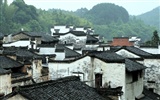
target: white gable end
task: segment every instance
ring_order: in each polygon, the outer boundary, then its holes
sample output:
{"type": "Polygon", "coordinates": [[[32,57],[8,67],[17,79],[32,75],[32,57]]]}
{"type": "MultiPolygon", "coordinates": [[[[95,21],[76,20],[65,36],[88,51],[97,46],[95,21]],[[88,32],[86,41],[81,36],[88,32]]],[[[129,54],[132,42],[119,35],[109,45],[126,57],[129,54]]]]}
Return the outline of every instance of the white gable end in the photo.
{"type": "Polygon", "coordinates": [[[117,54],[127,58],[141,58],[141,57],[135,54],[128,51],[124,49],[122,49],[116,52],[117,54]]]}

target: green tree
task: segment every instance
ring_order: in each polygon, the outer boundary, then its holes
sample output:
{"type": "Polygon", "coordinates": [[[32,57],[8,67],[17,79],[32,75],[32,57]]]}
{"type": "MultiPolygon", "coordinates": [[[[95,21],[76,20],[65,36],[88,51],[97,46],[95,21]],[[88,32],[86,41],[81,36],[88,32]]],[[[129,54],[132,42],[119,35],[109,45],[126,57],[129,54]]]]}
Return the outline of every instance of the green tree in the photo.
{"type": "Polygon", "coordinates": [[[157,46],[159,43],[159,36],[157,31],[156,29],[153,33],[152,40],[151,38],[152,44],[153,46],[157,46]]]}

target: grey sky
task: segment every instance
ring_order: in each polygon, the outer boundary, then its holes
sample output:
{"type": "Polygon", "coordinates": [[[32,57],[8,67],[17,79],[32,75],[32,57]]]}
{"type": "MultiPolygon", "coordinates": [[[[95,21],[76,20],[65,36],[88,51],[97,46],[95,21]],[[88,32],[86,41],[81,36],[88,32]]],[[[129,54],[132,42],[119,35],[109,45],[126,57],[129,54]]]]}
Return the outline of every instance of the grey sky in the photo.
{"type": "MultiPolygon", "coordinates": [[[[53,8],[66,10],[71,11],[77,11],[75,10],[79,9],[83,7],[84,9],[84,7],[88,9],[90,9],[94,6],[99,3],[113,3],[120,6],[124,7],[129,13],[131,15],[138,15],[144,13],[153,9],[158,6],[160,6],[160,0],[24,0],[26,4],[33,5],[37,8],[45,9],[47,10],[53,8]]],[[[10,2],[14,0],[8,0],[10,2]]]]}

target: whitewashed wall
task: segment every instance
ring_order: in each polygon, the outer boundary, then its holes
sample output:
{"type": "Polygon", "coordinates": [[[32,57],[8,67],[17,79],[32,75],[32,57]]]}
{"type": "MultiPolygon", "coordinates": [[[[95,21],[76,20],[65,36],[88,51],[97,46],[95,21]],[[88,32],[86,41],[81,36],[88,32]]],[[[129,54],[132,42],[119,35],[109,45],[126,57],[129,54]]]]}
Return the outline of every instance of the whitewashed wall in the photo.
{"type": "Polygon", "coordinates": [[[116,52],[117,54],[127,58],[141,58],[141,57],[130,52],[126,50],[122,49],[123,50],[120,50],[116,52]]]}
{"type": "Polygon", "coordinates": [[[32,64],[32,68],[33,72],[32,74],[34,81],[39,82],[41,82],[41,78],[42,74],[41,75],[42,65],[42,60],[33,60],[32,64]]]}
{"type": "Polygon", "coordinates": [[[52,34],[55,35],[52,33],[55,33],[55,30],[53,29],[59,29],[59,33],[66,33],[70,31],[70,29],[68,28],[65,27],[67,26],[54,26],[54,28],[51,28],[51,34],[52,32],[51,36],[52,34]]]}
{"type": "MultiPolygon", "coordinates": [[[[109,84],[110,81],[110,84],[111,88],[114,88],[120,86],[124,87],[122,89],[122,90],[124,93],[122,97],[122,100],[125,100],[125,94],[126,96],[125,91],[125,87],[126,89],[125,84],[125,64],[121,63],[107,63],[95,58],[93,62],[94,67],[93,70],[94,70],[98,67],[100,67],[101,68],[103,72],[102,79],[102,86],[106,85],[104,84],[109,84]]],[[[92,79],[95,80],[95,78],[92,79]]],[[[94,85],[95,87],[95,84],[94,85]]]]}
{"type": "Polygon", "coordinates": [[[5,95],[12,92],[11,81],[11,74],[7,74],[3,75],[0,75],[0,93],[4,93],[5,95]]]}
{"type": "Polygon", "coordinates": [[[37,48],[39,49],[39,54],[54,54],[55,52],[55,47],[41,47],[37,48]]]}
{"type": "Polygon", "coordinates": [[[71,33],[69,33],[65,35],[61,35],[59,39],[62,41],[66,40],[65,39],[65,38],[70,37],[74,38],[76,40],[86,40],[88,38],[85,36],[76,36],[71,33]]]}
{"type": "Polygon", "coordinates": [[[140,48],[140,49],[149,53],[155,54],[159,54],[159,49],[157,48],[140,48]]]}
{"type": "Polygon", "coordinates": [[[132,73],[128,73],[127,75],[126,73],[126,91],[125,89],[126,93],[126,100],[135,100],[135,97],[137,97],[142,94],[143,90],[144,85],[143,87],[143,74],[141,73],[140,72],[138,76],[138,81],[133,82],[132,79],[132,73]],[[142,74],[142,76],[140,75],[141,74],[142,74]]]}
{"type": "Polygon", "coordinates": [[[145,76],[144,80],[145,82],[145,86],[147,86],[147,88],[154,88],[154,92],[160,94],[160,83],[159,85],[160,81],[160,59],[145,59],[144,61],[144,65],[149,68],[146,68],[145,72],[145,76]],[[153,81],[156,83],[149,83],[146,81],[153,81]]]}
{"type": "Polygon", "coordinates": [[[12,46],[19,47],[21,46],[22,47],[30,46],[30,41],[28,40],[20,40],[15,42],[3,44],[3,47],[8,47],[12,46]]]}
{"type": "Polygon", "coordinates": [[[83,77],[81,77],[81,80],[84,81],[88,79],[88,73],[91,71],[89,71],[91,66],[90,57],[86,56],[88,57],[85,57],[79,60],[69,63],[66,63],[62,62],[64,63],[59,63],[49,62],[48,64],[50,77],[51,79],[55,79],[57,78],[73,75],[77,75],[72,72],[79,72],[84,73],[83,77]]]}

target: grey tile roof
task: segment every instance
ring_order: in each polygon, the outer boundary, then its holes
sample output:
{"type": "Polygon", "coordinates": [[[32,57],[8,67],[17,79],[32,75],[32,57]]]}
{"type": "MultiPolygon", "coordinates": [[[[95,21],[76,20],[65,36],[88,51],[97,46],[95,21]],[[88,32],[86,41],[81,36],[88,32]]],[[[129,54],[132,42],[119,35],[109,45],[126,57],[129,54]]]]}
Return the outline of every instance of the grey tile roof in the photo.
{"type": "Polygon", "coordinates": [[[114,51],[120,51],[118,50],[124,49],[130,52],[135,54],[144,58],[152,58],[153,56],[153,55],[140,49],[136,47],[130,46],[124,46],[119,49],[114,51]]]}
{"type": "Polygon", "coordinates": [[[110,63],[115,62],[124,63],[125,62],[125,58],[123,58],[123,57],[119,55],[114,52],[108,51],[102,52],[104,51],[94,51],[96,52],[91,52],[91,56],[95,57],[102,60],[107,62],[110,63]]]}
{"type": "Polygon", "coordinates": [[[89,35],[87,35],[87,38],[86,43],[94,42],[95,43],[99,41],[98,39],[93,36],[89,35]]]}
{"type": "MultiPolygon", "coordinates": [[[[39,58],[40,60],[41,57],[35,53],[30,51],[26,48],[12,47],[6,47],[5,49],[4,47],[3,54],[6,55],[13,55],[19,57],[17,58],[26,58],[30,59],[35,58],[39,58]]],[[[21,59],[21,60],[22,60],[23,59],[21,59]]]]}
{"type": "Polygon", "coordinates": [[[143,91],[144,97],[143,97],[139,99],[135,99],[138,100],[160,100],[160,95],[157,94],[152,92],[145,88],[144,89],[143,91]]]}
{"type": "Polygon", "coordinates": [[[42,37],[42,41],[47,42],[54,42],[52,41],[57,42],[60,40],[56,38],[51,36],[52,35],[49,35],[44,33],[39,35],[43,36],[42,37]]]}
{"type": "Polygon", "coordinates": [[[55,52],[64,52],[65,49],[65,45],[63,44],[57,44],[55,50],[55,52]]]}
{"type": "Polygon", "coordinates": [[[129,72],[142,70],[146,68],[145,66],[135,61],[129,60],[130,59],[125,59],[125,65],[128,72],[129,70],[129,72]]]}
{"type": "Polygon", "coordinates": [[[86,36],[87,34],[83,31],[71,31],[67,32],[70,33],[76,36],[86,36]]]}
{"type": "Polygon", "coordinates": [[[4,56],[0,56],[0,67],[6,69],[15,68],[24,66],[22,64],[8,57],[4,56]]]}
{"type": "Polygon", "coordinates": [[[82,55],[77,52],[69,48],[65,47],[65,58],[67,58],[78,57],[82,55]]]}
{"type": "Polygon", "coordinates": [[[11,73],[11,70],[6,70],[0,67],[0,75],[8,74],[11,73]]]}
{"type": "MultiPolygon", "coordinates": [[[[90,87],[84,83],[80,81],[79,77],[73,76],[69,76],[71,77],[67,77],[52,81],[49,81],[35,84],[26,86],[20,86],[17,92],[18,93],[26,98],[26,99],[31,100],[109,100],[111,99],[106,99],[99,95],[96,91],[96,90],[90,87]]],[[[7,100],[7,97],[6,98],[7,100]]]]}

